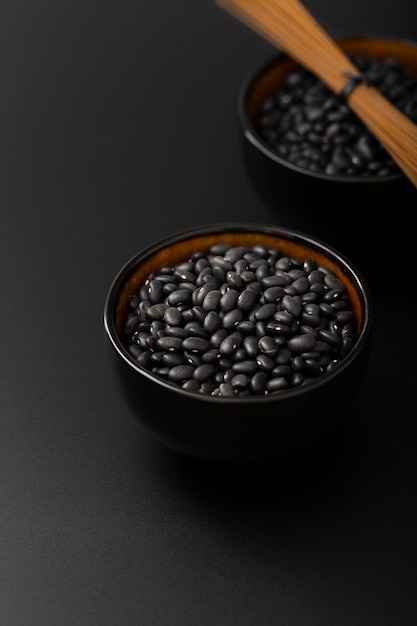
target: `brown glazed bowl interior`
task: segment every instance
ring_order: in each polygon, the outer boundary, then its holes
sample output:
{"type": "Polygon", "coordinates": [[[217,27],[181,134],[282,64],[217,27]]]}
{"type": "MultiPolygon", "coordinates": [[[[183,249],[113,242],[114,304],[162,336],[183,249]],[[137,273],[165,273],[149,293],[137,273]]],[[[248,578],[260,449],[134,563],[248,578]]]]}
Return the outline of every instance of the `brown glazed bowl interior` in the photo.
{"type": "MultiPolygon", "coordinates": [[[[401,171],[384,177],[333,175],[303,169],[285,160],[265,142],[256,130],[256,123],[261,102],[267,97],[276,93],[288,75],[300,66],[283,52],[278,53],[249,73],[242,85],[238,95],[238,117],[241,130],[243,156],[249,177],[256,192],[282,225],[307,232],[326,241],[350,255],[350,249],[354,250],[357,243],[366,244],[397,231],[401,233],[409,218],[409,207],[416,204],[417,190],[401,171]],[[382,215],[381,206],[389,206],[395,208],[395,220],[382,215]]],[[[403,40],[361,36],[337,40],[340,46],[347,54],[360,54],[381,58],[393,58],[417,74],[417,43],[403,40]]]]}
{"type": "Polygon", "coordinates": [[[315,239],[298,232],[266,225],[248,224],[217,224],[187,230],[165,238],[141,251],[125,264],[111,284],[104,306],[104,327],[110,354],[110,361],[122,400],[148,434],[166,446],[182,454],[209,461],[240,462],[274,459],[300,449],[318,440],[351,414],[352,407],[364,381],[369,352],[372,323],[372,307],[369,289],[363,277],[349,261],[334,249],[315,239]],[[130,299],[136,292],[149,272],[184,261],[194,252],[208,250],[211,244],[226,241],[236,245],[250,245],[263,244],[268,247],[279,247],[283,254],[300,259],[310,258],[331,269],[346,286],[350,297],[357,327],[357,339],[352,350],[333,371],[307,385],[268,395],[250,395],[243,397],[215,397],[185,390],[157,376],[140,366],[128,353],[123,337],[123,325],[130,299]]]}

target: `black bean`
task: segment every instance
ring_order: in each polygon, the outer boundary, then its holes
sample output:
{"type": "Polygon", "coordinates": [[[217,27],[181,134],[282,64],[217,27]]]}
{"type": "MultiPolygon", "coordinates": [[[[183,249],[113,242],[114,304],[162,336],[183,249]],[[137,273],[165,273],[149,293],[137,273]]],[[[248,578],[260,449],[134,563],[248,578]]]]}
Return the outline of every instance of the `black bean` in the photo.
{"type": "Polygon", "coordinates": [[[273,303],[267,303],[263,305],[259,307],[260,308],[255,311],[255,318],[258,322],[259,321],[265,320],[270,318],[275,314],[276,310],[276,305],[273,303]]]}
{"type": "Polygon", "coordinates": [[[244,311],[252,310],[255,304],[257,297],[255,291],[248,289],[244,289],[239,295],[237,299],[237,304],[236,302],[238,308],[244,311]]]}
{"type": "Polygon", "coordinates": [[[250,291],[253,291],[257,296],[260,295],[263,290],[263,288],[262,284],[258,281],[254,280],[255,281],[251,282],[246,285],[246,289],[250,291]]]}
{"type": "Polygon", "coordinates": [[[264,394],[265,392],[267,383],[269,379],[267,374],[261,371],[257,371],[252,377],[250,383],[250,388],[253,394],[264,394]]]}
{"type": "Polygon", "coordinates": [[[243,277],[244,272],[248,271],[249,267],[249,266],[248,262],[244,259],[243,258],[239,258],[235,261],[234,266],[234,271],[239,274],[243,285],[245,284],[245,280],[244,282],[243,277]]]}
{"type": "Polygon", "coordinates": [[[151,360],[154,365],[158,365],[162,366],[163,359],[166,353],[164,351],[160,350],[158,351],[152,351],[151,358],[151,360]]]}
{"type": "Polygon", "coordinates": [[[129,354],[134,358],[137,359],[141,356],[144,350],[139,345],[135,344],[130,344],[127,349],[128,349],[129,354]]]}
{"type": "Polygon", "coordinates": [[[263,292],[263,297],[266,302],[276,302],[283,298],[283,296],[286,294],[281,286],[272,286],[268,288],[263,292]]]}
{"type": "Polygon", "coordinates": [[[319,354],[324,354],[330,352],[332,349],[332,344],[326,341],[318,340],[317,340],[314,346],[315,351],[321,353],[319,354]]]}
{"type": "Polygon", "coordinates": [[[233,270],[226,272],[226,277],[225,277],[228,285],[233,289],[235,289],[240,290],[243,286],[243,282],[239,273],[233,270]]]}
{"type": "Polygon", "coordinates": [[[312,335],[308,334],[302,334],[304,335],[295,336],[288,339],[287,344],[288,348],[293,352],[297,353],[301,353],[314,348],[316,341],[312,335]]]}
{"type": "Polygon", "coordinates": [[[276,377],[269,379],[266,384],[266,390],[271,393],[272,393],[284,390],[289,388],[291,386],[290,385],[288,381],[285,377],[276,376],[276,377]]]}
{"type": "Polygon", "coordinates": [[[243,338],[242,334],[238,332],[234,332],[225,337],[221,343],[219,347],[219,353],[223,356],[228,356],[233,354],[240,346],[242,344],[243,338]]]}
{"type": "Polygon", "coordinates": [[[352,321],[353,319],[353,312],[350,310],[344,310],[336,312],[335,317],[336,320],[338,324],[344,324],[352,321]]]}
{"type": "Polygon", "coordinates": [[[233,361],[229,358],[223,358],[225,357],[218,359],[218,366],[220,370],[224,370],[223,371],[222,379],[224,376],[224,372],[232,369],[233,361]]]}
{"type": "Polygon", "coordinates": [[[233,397],[235,394],[235,392],[232,385],[228,383],[221,383],[219,386],[218,390],[218,394],[223,397],[233,397]]]}
{"type": "Polygon", "coordinates": [[[196,392],[200,391],[200,385],[198,381],[194,379],[188,379],[182,384],[182,388],[187,391],[196,392]]]}
{"type": "Polygon", "coordinates": [[[339,291],[341,292],[345,292],[346,288],[343,282],[334,275],[327,272],[324,276],[324,282],[326,286],[330,289],[334,289],[339,291]]]}
{"type": "Polygon", "coordinates": [[[262,320],[255,322],[255,335],[258,339],[266,334],[267,334],[267,330],[266,323],[262,320]]]}
{"type": "Polygon", "coordinates": [[[335,301],[339,300],[343,292],[343,290],[337,289],[330,289],[330,290],[326,292],[323,298],[324,302],[327,303],[332,303],[335,301]]]}
{"type": "Polygon", "coordinates": [[[166,335],[174,336],[179,337],[183,339],[187,337],[189,334],[186,329],[182,327],[172,326],[167,326],[166,325],[165,330],[166,335]]]}
{"type": "Polygon", "coordinates": [[[165,314],[166,309],[168,308],[168,304],[162,303],[157,303],[159,304],[154,304],[149,306],[147,309],[146,313],[147,317],[151,320],[162,320],[165,314]]]}
{"type": "Polygon", "coordinates": [[[218,348],[223,340],[229,335],[229,334],[228,330],[222,327],[221,327],[213,333],[210,338],[210,343],[212,347],[218,348]]]}
{"type": "Polygon", "coordinates": [[[236,303],[239,296],[239,292],[234,289],[229,289],[224,293],[220,299],[220,309],[224,312],[230,311],[236,307],[236,303]]]}
{"type": "Polygon", "coordinates": [[[196,282],[196,277],[193,265],[188,263],[186,267],[181,266],[177,266],[173,273],[173,277],[177,279],[180,283],[180,284],[184,282],[192,284],[196,282]]]}
{"type": "Polygon", "coordinates": [[[345,337],[342,339],[342,343],[340,347],[339,354],[341,358],[345,358],[349,353],[351,350],[353,346],[353,342],[351,338],[352,337],[345,337]]]}
{"type": "Polygon", "coordinates": [[[158,339],[159,338],[155,335],[150,334],[147,338],[146,341],[146,345],[149,350],[154,351],[158,348],[156,348],[156,343],[158,339]]]}
{"type": "Polygon", "coordinates": [[[205,296],[202,303],[203,308],[207,311],[214,310],[218,310],[220,305],[221,294],[219,290],[215,289],[211,289],[205,296]]]}
{"type": "Polygon", "coordinates": [[[305,361],[309,359],[312,360],[318,360],[319,356],[320,358],[320,354],[318,351],[312,350],[310,351],[309,351],[301,353],[301,356],[305,361]]]}
{"type": "MultiPolygon", "coordinates": [[[[291,269],[292,263],[290,258],[286,256],[281,256],[277,261],[275,266],[277,270],[280,270],[285,273],[289,271],[291,269]]],[[[277,275],[279,275],[279,272],[277,272],[277,275]]]]}
{"type": "Polygon", "coordinates": [[[150,333],[157,337],[161,336],[161,333],[164,334],[165,327],[162,321],[163,320],[156,319],[158,320],[153,320],[149,327],[150,333]]]}
{"type": "Polygon", "coordinates": [[[184,325],[184,330],[186,330],[188,336],[193,336],[200,337],[207,340],[208,335],[207,331],[206,331],[201,323],[197,320],[193,320],[188,322],[184,325]]]}
{"type": "Polygon", "coordinates": [[[320,283],[316,282],[318,283],[313,283],[310,288],[310,291],[315,294],[321,299],[326,291],[326,288],[324,284],[320,283]]]}
{"type": "Polygon", "coordinates": [[[198,289],[193,292],[192,297],[192,302],[196,305],[202,305],[204,299],[209,292],[213,289],[213,285],[208,282],[203,283],[198,289]]]}
{"type": "Polygon", "coordinates": [[[189,302],[191,298],[191,292],[187,289],[178,289],[170,293],[167,298],[167,303],[171,306],[177,306],[189,302]]]}
{"type": "Polygon", "coordinates": [[[299,326],[299,330],[300,334],[310,334],[316,339],[318,339],[318,330],[307,324],[303,324],[299,326]]]}
{"type": "Polygon", "coordinates": [[[274,339],[269,335],[265,335],[258,340],[258,346],[260,351],[265,354],[272,355],[276,354],[278,350],[278,345],[274,339]]]}
{"type": "Polygon", "coordinates": [[[153,304],[155,304],[163,301],[164,297],[163,283],[158,280],[154,279],[149,282],[148,289],[148,295],[149,301],[153,304]]]}
{"type": "Polygon", "coordinates": [[[256,361],[252,360],[243,360],[232,364],[232,368],[234,372],[249,375],[254,373],[259,370],[256,361]]]}
{"type": "Polygon", "coordinates": [[[307,358],[304,362],[304,369],[303,371],[306,376],[316,378],[320,376],[323,372],[323,370],[315,359],[307,358]]]}
{"type": "Polygon", "coordinates": [[[255,329],[255,324],[249,320],[242,319],[238,324],[237,323],[236,329],[240,332],[245,335],[249,335],[254,333],[255,329]]]}
{"type": "Polygon", "coordinates": [[[318,299],[318,294],[310,290],[302,294],[302,304],[315,303],[316,303],[318,299]]]}
{"type": "Polygon", "coordinates": [[[222,323],[224,328],[229,329],[235,328],[239,322],[243,320],[243,313],[240,309],[236,308],[226,313],[223,318],[222,323]]]}
{"type": "MultiPolygon", "coordinates": [[[[246,352],[249,357],[252,357],[257,355],[259,351],[258,341],[258,337],[254,335],[250,335],[243,338],[243,346],[246,352]]],[[[264,337],[266,333],[264,333],[260,336],[264,337]]]]}
{"type": "Polygon", "coordinates": [[[324,302],[319,302],[319,307],[320,313],[324,314],[325,316],[330,318],[334,318],[335,314],[335,312],[333,308],[329,304],[324,302]]]}
{"type": "Polygon", "coordinates": [[[262,262],[256,269],[255,275],[257,281],[260,281],[267,276],[271,276],[271,270],[267,264],[267,263],[262,262]]]}
{"type": "Polygon", "coordinates": [[[273,370],[275,366],[275,361],[271,357],[266,354],[262,353],[259,353],[256,358],[256,362],[261,371],[265,371],[269,372],[273,370]]]}
{"type": "Polygon", "coordinates": [[[241,347],[236,349],[231,357],[232,361],[234,362],[238,362],[243,360],[247,358],[247,354],[245,349],[241,347]]]}
{"type": "Polygon", "coordinates": [[[181,338],[173,336],[164,336],[157,339],[156,343],[156,347],[160,350],[168,351],[173,352],[179,352],[181,349],[182,351],[183,341],[181,338]]]}
{"type": "Polygon", "coordinates": [[[182,313],[183,317],[183,323],[186,324],[190,323],[190,322],[194,321],[195,318],[192,309],[187,306],[181,305],[179,305],[179,309],[182,313]]]}
{"type": "Polygon", "coordinates": [[[219,360],[220,356],[218,350],[219,349],[213,348],[206,351],[202,354],[202,361],[205,362],[210,363],[214,363],[219,360]]]}
{"type": "Polygon", "coordinates": [[[211,334],[218,329],[221,325],[221,319],[217,312],[213,311],[209,311],[206,315],[203,323],[203,327],[205,331],[211,334]]]}
{"type": "Polygon", "coordinates": [[[207,315],[207,312],[201,306],[197,305],[196,305],[191,308],[191,310],[192,314],[195,320],[197,320],[200,322],[204,322],[205,319],[207,315]]]}
{"type": "Polygon", "coordinates": [[[208,340],[202,337],[194,336],[185,338],[182,342],[182,348],[188,351],[201,353],[205,351],[209,348],[210,344],[208,340]]]}
{"type": "Polygon", "coordinates": [[[201,383],[200,390],[201,393],[205,394],[210,395],[214,392],[216,388],[216,384],[212,382],[208,381],[204,381],[206,382],[201,383]]]}
{"type": "Polygon", "coordinates": [[[218,242],[220,243],[216,243],[211,246],[210,251],[213,255],[225,255],[232,247],[233,246],[229,243],[225,242],[218,242]]]}
{"type": "Polygon", "coordinates": [[[290,281],[288,275],[283,272],[277,272],[270,276],[265,277],[262,281],[262,283],[265,288],[276,287],[284,287],[288,285],[290,281]]]}
{"type": "Polygon", "coordinates": [[[302,385],[304,381],[304,377],[302,373],[300,372],[295,372],[292,377],[290,382],[292,387],[296,387],[302,385]]]}
{"type": "Polygon", "coordinates": [[[169,281],[171,282],[165,282],[163,285],[163,289],[164,295],[167,295],[178,288],[178,286],[176,283],[169,281]]]}
{"type": "Polygon", "coordinates": [[[150,367],[152,354],[151,350],[145,350],[140,354],[136,357],[139,364],[147,369],[150,367]]]}
{"type": "Polygon", "coordinates": [[[278,366],[279,365],[286,364],[290,362],[293,356],[292,352],[287,348],[285,346],[284,348],[280,348],[278,352],[275,357],[275,360],[278,366]]]}
{"type": "Polygon", "coordinates": [[[194,369],[193,377],[200,382],[203,382],[208,380],[215,375],[216,369],[213,364],[207,363],[203,363],[194,369]]]}
{"type": "Polygon", "coordinates": [[[127,335],[133,334],[137,328],[139,323],[140,323],[140,318],[137,314],[132,314],[128,316],[124,326],[124,333],[127,335]]]}
{"type": "Polygon", "coordinates": [[[224,257],[229,261],[232,263],[235,263],[244,256],[244,254],[250,251],[250,248],[246,246],[235,246],[233,247],[229,247],[229,249],[225,252],[224,257]]]}
{"type": "Polygon", "coordinates": [[[273,378],[274,377],[280,378],[282,377],[287,378],[287,379],[291,377],[293,373],[293,369],[288,365],[276,365],[272,371],[273,378]]]}
{"type": "Polygon", "coordinates": [[[274,321],[270,321],[267,326],[266,329],[275,335],[285,335],[289,334],[291,330],[291,326],[278,322],[274,321]]]}
{"type": "Polygon", "coordinates": [[[164,314],[164,318],[163,318],[166,322],[168,324],[172,326],[178,326],[181,324],[183,317],[181,312],[178,308],[173,306],[169,306],[165,311],[164,314]]]}
{"type": "Polygon", "coordinates": [[[288,311],[286,310],[278,310],[274,315],[274,321],[278,323],[279,324],[284,324],[288,326],[289,327],[291,326],[294,320],[294,315],[288,311]]]}
{"type": "Polygon", "coordinates": [[[168,376],[169,380],[178,383],[186,380],[192,378],[194,373],[195,369],[192,365],[183,364],[181,365],[177,365],[169,369],[168,376]]]}
{"type": "Polygon", "coordinates": [[[241,272],[241,276],[244,283],[247,284],[254,282],[256,278],[254,272],[248,270],[241,272]]]}
{"type": "Polygon", "coordinates": [[[319,326],[322,319],[321,312],[317,304],[313,309],[314,302],[312,306],[311,303],[309,308],[307,304],[304,308],[301,315],[300,320],[302,324],[306,324],[310,326],[315,327],[319,326]]]}
{"type": "Polygon", "coordinates": [[[340,345],[342,341],[341,337],[335,332],[333,332],[329,330],[324,330],[324,329],[319,331],[319,337],[330,345],[336,347],[340,346],[340,345]]]}
{"type": "Polygon", "coordinates": [[[308,278],[310,282],[311,285],[324,283],[324,278],[325,274],[321,271],[318,269],[312,269],[312,271],[308,274],[308,278]]]}
{"type": "Polygon", "coordinates": [[[301,299],[297,296],[285,295],[282,300],[282,305],[284,309],[289,313],[295,317],[297,317],[301,314],[302,310],[302,304],[301,299]]]}
{"type": "Polygon", "coordinates": [[[246,389],[249,385],[249,381],[250,381],[249,377],[245,374],[244,373],[240,373],[233,376],[230,382],[231,385],[233,389],[237,389],[239,390],[246,389]]]}

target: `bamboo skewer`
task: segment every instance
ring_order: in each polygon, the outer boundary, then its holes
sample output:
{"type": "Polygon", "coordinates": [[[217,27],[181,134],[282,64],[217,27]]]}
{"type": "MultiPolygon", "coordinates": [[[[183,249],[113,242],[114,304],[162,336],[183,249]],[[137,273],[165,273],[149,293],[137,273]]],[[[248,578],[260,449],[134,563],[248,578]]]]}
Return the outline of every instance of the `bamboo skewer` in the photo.
{"type": "Polygon", "coordinates": [[[417,188],[417,126],[375,88],[366,84],[357,68],[340,48],[302,4],[299,0],[216,0],[218,4],[268,41],[279,48],[318,77],[336,94],[341,94],[353,78],[353,88],[347,97],[349,106],[370,130],[412,183],[417,188]]]}

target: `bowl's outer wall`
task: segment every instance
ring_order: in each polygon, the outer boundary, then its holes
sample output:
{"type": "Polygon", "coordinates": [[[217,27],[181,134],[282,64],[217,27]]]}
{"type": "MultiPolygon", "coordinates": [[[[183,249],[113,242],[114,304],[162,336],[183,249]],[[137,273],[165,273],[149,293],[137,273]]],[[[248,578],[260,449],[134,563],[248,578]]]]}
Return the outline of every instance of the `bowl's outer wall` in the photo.
{"type": "Polygon", "coordinates": [[[354,359],[335,376],[327,378],[325,384],[314,388],[304,388],[305,392],[286,397],[275,396],[274,400],[262,401],[230,400],[217,402],[194,394],[185,394],[173,388],[168,388],[133,370],[113,347],[109,345],[110,361],[121,393],[129,410],[151,436],[168,447],[185,455],[210,461],[239,462],[274,459],[313,444],[351,415],[354,402],[363,384],[369,359],[371,341],[370,332],[354,359]]]}
{"type": "Polygon", "coordinates": [[[266,156],[242,131],[242,149],[245,166],[252,185],[263,202],[280,221],[281,225],[306,232],[342,250],[347,244],[365,244],[377,241],[384,237],[400,234],[409,220],[410,206],[417,201],[417,192],[409,180],[405,178],[372,183],[348,182],[339,182],[312,177],[286,167],[266,156]],[[396,210],[386,212],[383,206],[396,210]]]}

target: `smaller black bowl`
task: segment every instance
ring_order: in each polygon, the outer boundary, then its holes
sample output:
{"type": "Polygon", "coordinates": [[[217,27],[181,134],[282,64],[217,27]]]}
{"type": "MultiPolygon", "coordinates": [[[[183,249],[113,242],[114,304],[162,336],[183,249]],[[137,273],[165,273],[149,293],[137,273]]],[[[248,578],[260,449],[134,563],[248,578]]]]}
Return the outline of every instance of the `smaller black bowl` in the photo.
{"type": "MultiPolygon", "coordinates": [[[[285,160],[260,134],[258,123],[262,103],[271,96],[276,97],[286,78],[301,66],[280,51],[274,56],[251,72],[243,83],[238,96],[238,115],[241,131],[244,160],[251,181],[257,193],[278,219],[281,225],[307,232],[330,243],[351,257],[351,253],[358,253],[357,244],[364,245],[374,259],[374,251],[368,244],[372,242],[381,242],[381,238],[406,231],[411,206],[415,206],[417,199],[417,190],[400,170],[386,176],[329,174],[304,168],[285,160]]],[[[338,40],[341,47],[347,54],[359,54],[379,59],[395,59],[405,68],[417,74],[417,46],[415,42],[373,37],[356,37],[338,40]]]]}
{"type": "Polygon", "coordinates": [[[138,421],[152,437],[177,452],[200,459],[228,462],[268,461],[301,449],[317,441],[351,415],[352,407],[364,382],[369,353],[372,324],[371,296],[366,282],[357,269],[343,256],[333,248],[307,235],[294,231],[266,225],[248,224],[218,224],[189,230],[166,237],[141,251],[124,265],[113,280],[105,302],[104,313],[104,326],[110,353],[110,360],[120,391],[121,397],[138,421]],[[160,274],[161,268],[171,268],[188,260],[194,253],[207,252],[212,245],[226,241],[234,246],[263,246],[269,249],[278,248],[283,255],[302,262],[306,259],[313,259],[318,266],[331,269],[345,286],[352,304],[356,340],[351,350],[334,369],[304,385],[290,388],[278,393],[266,393],[229,397],[219,397],[189,390],[160,377],[140,364],[128,350],[124,329],[132,298],[152,271],[160,274]]]}

